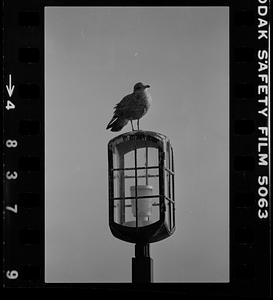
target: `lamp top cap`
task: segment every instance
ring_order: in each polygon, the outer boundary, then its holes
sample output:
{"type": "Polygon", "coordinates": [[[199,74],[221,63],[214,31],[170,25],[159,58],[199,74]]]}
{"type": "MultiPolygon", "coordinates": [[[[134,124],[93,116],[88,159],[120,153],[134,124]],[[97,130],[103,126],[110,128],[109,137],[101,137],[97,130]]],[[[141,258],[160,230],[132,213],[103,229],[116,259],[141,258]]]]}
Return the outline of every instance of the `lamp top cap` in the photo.
{"type": "Polygon", "coordinates": [[[145,131],[140,130],[136,131],[130,131],[117,136],[113,138],[109,141],[109,145],[112,144],[118,144],[122,142],[132,138],[134,136],[145,139],[147,137],[152,137],[157,140],[160,141],[169,141],[168,137],[166,135],[159,133],[151,131],[145,131]]]}

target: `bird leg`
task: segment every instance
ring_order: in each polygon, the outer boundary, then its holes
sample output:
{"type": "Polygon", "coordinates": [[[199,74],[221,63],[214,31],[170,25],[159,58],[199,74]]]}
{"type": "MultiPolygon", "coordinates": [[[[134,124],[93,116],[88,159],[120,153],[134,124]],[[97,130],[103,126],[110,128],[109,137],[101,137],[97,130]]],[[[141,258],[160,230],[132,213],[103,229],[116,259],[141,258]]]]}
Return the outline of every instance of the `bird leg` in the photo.
{"type": "Polygon", "coordinates": [[[139,118],[137,121],[137,127],[139,131],[139,118]]]}
{"type": "Polygon", "coordinates": [[[133,123],[132,120],[130,120],[132,128],[132,131],[134,131],[133,123]]]}

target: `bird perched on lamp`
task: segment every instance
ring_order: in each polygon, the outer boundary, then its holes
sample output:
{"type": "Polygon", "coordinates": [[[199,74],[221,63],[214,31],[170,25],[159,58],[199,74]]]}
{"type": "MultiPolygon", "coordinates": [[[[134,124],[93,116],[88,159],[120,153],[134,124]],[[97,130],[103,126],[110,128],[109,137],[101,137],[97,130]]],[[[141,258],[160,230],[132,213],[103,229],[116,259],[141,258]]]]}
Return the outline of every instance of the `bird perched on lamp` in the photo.
{"type": "Polygon", "coordinates": [[[119,131],[130,121],[133,132],[135,130],[133,126],[133,120],[137,120],[137,128],[139,131],[139,119],[143,117],[147,112],[151,104],[151,97],[147,90],[151,86],[139,82],[134,85],[134,89],[132,93],[124,97],[114,108],[115,109],[114,114],[111,120],[107,125],[106,129],[110,129],[110,127],[112,132],[119,131]]]}

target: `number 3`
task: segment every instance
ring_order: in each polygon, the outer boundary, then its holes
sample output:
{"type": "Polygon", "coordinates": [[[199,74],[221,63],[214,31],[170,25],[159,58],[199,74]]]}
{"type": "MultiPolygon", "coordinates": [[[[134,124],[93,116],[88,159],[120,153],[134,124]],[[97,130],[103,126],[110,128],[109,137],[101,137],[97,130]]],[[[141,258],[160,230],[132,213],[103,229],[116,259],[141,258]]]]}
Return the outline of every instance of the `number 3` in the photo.
{"type": "Polygon", "coordinates": [[[16,179],[18,176],[17,172],[15,171],[12,172],[8,171],[6,173],[6,178],[10,180],[11,179],[16,179]]]}
{"type": "Polygon", "coordinates": [[[266,209],[263,213],[260,209],[258,212],[258,215],[260,219],[267,218],[268,216],[268,212],[266,209]]]}

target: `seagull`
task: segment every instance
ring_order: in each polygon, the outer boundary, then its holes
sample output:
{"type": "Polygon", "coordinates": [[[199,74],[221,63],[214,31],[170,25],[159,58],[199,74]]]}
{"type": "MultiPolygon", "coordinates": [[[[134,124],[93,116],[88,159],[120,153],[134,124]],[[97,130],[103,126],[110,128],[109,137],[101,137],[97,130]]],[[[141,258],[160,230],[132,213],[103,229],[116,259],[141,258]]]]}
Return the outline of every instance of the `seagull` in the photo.
{"type": "Polygon", "coordinates": [[[111,120],[108,124],[106,128],[107,129],[111,128],[111,131],[115,132],[116,131],[120,131],[130,120],[131,124],[132,130],[133,132],[135,130],[133,126],[133,120],[137,120],[137,127],[139,131],[139,119],[143,117],[147,112],[151,104],[151,97],[146,88],[150,88],[150,85],[145,85],[139,82],[134,85],[133,93],[125,96],[119,103],[115,105],[114,110],[115,108],[114,114],[111,120]]]}

